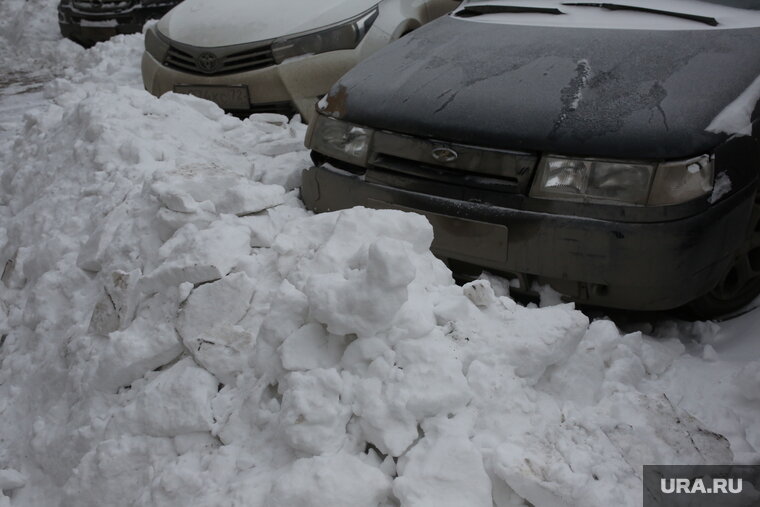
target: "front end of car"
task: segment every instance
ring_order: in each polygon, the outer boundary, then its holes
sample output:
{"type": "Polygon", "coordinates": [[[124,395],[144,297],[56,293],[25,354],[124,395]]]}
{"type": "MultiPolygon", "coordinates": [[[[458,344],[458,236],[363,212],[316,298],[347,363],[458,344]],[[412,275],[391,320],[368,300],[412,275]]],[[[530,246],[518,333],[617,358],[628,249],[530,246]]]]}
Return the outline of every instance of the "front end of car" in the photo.
{"type": "Polygon", "coordinates": [[[273,112],[289,115],[300,113],[305,117],[311,115],[315,101],[326,92],[335,80],[352,67],[365,55],[388,43],[388,35],[381,30],[373,28],[379,15],[379,6],[375,5],[369,9],[334,24],[290,35],[251,42],[219,45],[188,44],[174,40],[161,31],[170,24],[159,24],[147,30],[142,65],[142,74],[145,88],[157,97],[169,92],[192,94],[212,101],[224,109],[233,112],[273,112]]]}
{"type": "Polygon", "coordinates": [[[711,119],[751,83],[760,68],[736,67],[739,61],[751,62],[756,48],[743,47],[729,56],[704,49],[719,36],[724,47],[731,47],[731,33],[649,33],[657,77],[644,59],[635,61],[622,73],[615,56],[637,47],[643,31],[592,31],[580,37],[576,29],[538,30],[533,27],[466,25],[450,18],[423,27],[402,44],[393,44],[374,57],[372,65],[359,65],[336,84],[320,106],[306,136],[315,166],[304,173],[300,195],[309,210],[324,212],[359,206],[400,209],[426,215],[436,233],[431,249],[460,277],[478,276],[482,269],[516,280],[522,290],[530,290],[534,282],[550,285],[567,299],[588,305],[644,311],[672,310],[711,294],[711,303],[695,311],[703,318],[724,313],[752,300],[760,289],[760,204],[757,197],[760,149],[757,135],[729,135],[704,132],[711,119]],[[694,66],[684,65],[679,36],[703,49],[694,66]],[[695,73],[706,71],[696,63],[722,74],[724,82],[702,80],[695,90],[695,73]],[[377,84],[381,74],[402,76],[387,92],[377,84]],[[682,66],[661,64],[671,56],[682,66]]]}
{"type": "Polygon", "coordinates": [[[660,310],[676,308],[711,290],[729,268],[735,252],[740,248],[751,215],[756,184],[754,180],[714,203],[716,167],[737,156],[733,153],[708,154],[683,160],[658,162],[587,159],[536,153],[505,151],[414,137],[366,127],[319,115],[310,127],[307,144],[317,165],[304,173],[301,192],[306,207],[319,213],[358,206],[399,209],[424,214],[435,228],[432,250],[460,276],[477,276],[481,268],[518,280],[526,290],[533,281],[549,285],[571,300],[596,306],[641,310],[660,310]]]}
{"type": "Polygon", "coordinates": [[[61,0],[58,7],[58,15],[59,25],[62,35],[86,47],[105,41],[115,35],[141,32],[146,21],[160,18],[182,0],[117,0],[113,1],[95,0],[61,0]]]}

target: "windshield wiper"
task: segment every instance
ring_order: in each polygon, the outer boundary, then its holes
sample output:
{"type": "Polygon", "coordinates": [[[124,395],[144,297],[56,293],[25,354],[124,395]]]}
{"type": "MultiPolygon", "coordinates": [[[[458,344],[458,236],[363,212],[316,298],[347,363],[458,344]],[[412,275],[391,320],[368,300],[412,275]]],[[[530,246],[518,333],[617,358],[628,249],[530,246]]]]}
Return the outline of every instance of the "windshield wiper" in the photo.
{"type": "Polygon", "coordinates": [[[579,2],[575,3],[563,3],[562,5],[568,6],[595,7],[610,10],[619,10],[634,11],[665,15],[699,22],[712,26],[717,26],[718,22],[715,18],[686,13],[675,12],[650,8],[638,6],[624,5],[609,3],[585,2],[579,2]]]}
{"type": "Polygon", "coordinates": [[[565,14],[557,8],[518,6],[492,5],[473,5],[471,6],[467,6],[456,12],[455,16],[467,18],[486,14],[503,13],[540,13],[556,15],[565,14]]]}

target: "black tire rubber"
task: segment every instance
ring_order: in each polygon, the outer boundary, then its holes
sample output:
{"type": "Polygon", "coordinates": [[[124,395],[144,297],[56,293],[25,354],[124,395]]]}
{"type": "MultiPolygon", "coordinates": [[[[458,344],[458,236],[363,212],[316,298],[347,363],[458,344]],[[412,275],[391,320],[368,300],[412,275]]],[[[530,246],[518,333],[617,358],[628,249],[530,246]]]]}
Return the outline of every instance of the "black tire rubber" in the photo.
{"type": "Polygon", "coordinates": [[[755,195],[753,208],[747,237],[745,242],[737,253],[733,264],[718,285],[708,293],[688,304],[686,309],[690,317],[701,320],[719,317],[735,312],[752,302],[760,293],[760,190],[755,195]]]}

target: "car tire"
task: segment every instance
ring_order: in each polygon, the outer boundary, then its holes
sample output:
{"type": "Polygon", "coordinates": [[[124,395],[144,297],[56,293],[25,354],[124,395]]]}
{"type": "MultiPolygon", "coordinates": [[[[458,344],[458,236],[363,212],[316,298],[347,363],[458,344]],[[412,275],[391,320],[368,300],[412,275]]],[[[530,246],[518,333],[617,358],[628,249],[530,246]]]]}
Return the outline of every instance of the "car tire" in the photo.
{"type": "Polygon", "coordinates": [[[709,319],[727,315],[739,310],[754,300],[760,293],[760,190],[755,195],[748,235],[743,245],[737,253],[733,263],[728,271],[717,285],[710,292],[687,305],[688,316],[698,319],[709,319]]]}

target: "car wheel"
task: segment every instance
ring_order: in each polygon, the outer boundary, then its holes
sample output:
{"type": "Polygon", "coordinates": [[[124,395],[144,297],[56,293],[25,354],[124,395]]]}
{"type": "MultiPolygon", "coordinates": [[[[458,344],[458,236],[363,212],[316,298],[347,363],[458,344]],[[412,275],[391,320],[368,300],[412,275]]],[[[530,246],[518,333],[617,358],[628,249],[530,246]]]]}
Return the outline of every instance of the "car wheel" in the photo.
{"type": "Polygon", "coordinates": [[[711,318],[737,311],[748,304],[760,294],[760,190],[755,195],[755,200],[750,223],[750,227],[747,239],[740,249],[730,269],[712,291],[689,304],[688,311],[697,319],[711,318]]]}

